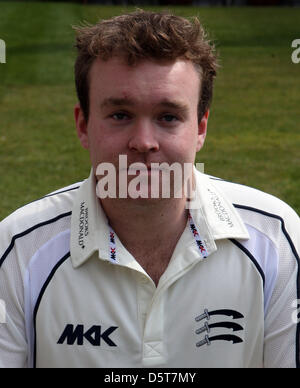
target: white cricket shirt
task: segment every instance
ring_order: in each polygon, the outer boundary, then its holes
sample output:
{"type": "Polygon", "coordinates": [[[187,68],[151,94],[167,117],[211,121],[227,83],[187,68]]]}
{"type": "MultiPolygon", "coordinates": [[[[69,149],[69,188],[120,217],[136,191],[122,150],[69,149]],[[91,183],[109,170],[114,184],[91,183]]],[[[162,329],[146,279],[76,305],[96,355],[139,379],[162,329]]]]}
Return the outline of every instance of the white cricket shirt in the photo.
{"type": "Polygon", "coordinates": [[[96,194],[95,180],[92,174],[83,182],[53,193],[18,210],[0,223],[0,298],[6,306],[5,322],[0,323],[0,367],[176,367],[299,367],[299,335],[298,314],[300,301],[299,280],[300,223],[297,214],[280,200],[252,188],[227,182],[196,172],[196,181],[198,208],[190,210],[192,221],[188,223],[174,250],[171,260],[157,287],[152,280],[111,230],[96,194]]]}

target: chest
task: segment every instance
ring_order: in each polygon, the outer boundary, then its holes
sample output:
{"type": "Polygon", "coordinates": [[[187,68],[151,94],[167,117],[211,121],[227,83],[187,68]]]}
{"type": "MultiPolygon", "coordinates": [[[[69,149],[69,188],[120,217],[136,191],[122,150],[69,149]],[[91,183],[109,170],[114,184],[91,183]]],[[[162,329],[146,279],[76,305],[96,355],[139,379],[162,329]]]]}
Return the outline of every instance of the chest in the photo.
{"type": "Polygon", "coordinates": [[[35,323],[37,366],[49,365],[114,367],[141,367],[145,366],[160,367],[216,367],[259,366],[262,361],[263,327],[263,282],[257,270],[242,252],[235,252],[235,246],[229,249],[219,249],[218,254],[214,254],[205,261],[191,265],[185,265],[192,253],[187,250],[179,260],[171,263],[163,275],[157,288],[141,273],[130,268],[99,261],[96,257],[78,269],[73,269],[70,262],[65,262],[49,280],[36,309],[35,323]]]}

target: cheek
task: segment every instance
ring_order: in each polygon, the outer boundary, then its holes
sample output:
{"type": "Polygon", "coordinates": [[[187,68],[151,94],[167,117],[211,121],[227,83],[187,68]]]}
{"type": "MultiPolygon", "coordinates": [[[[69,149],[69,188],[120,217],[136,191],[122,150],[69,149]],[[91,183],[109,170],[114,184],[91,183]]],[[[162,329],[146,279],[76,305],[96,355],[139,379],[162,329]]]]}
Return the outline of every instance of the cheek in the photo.
{"type": "Polygon", "coordinates": [[[165,147],[164,148],[164,152],[167,157],[167,159],[173,162],[186,163],[193,163],[195,158],[196,148],[196,139],[192,138],[188,138],[185,136],[186,137],[181,137],[175,141],[171,142],[165,147]]]}
{"type": "Polygon", "coordinates": [[[190,129],[183,132],[180,135],[177,140],[173,142],[173,146],[171,143],[171,147],[179,153],[177,154],[185,155],[185,157],[188,157],[188,155],[193,155],[196,151],[197,144],[198,140],[198,130],[193,127],[190,128],[190,129]]]}
{"type": "Polygon", "coordinates": [[[120,154],[125,154],[124,147],[124,142],[121,136],[115,136],[107,131],[104,127],[98,125],[97,129],[93,128],[89,134],[89,148],[92,160],[94,165],[103,162],[110,162],[115,164],[120,154]]]}

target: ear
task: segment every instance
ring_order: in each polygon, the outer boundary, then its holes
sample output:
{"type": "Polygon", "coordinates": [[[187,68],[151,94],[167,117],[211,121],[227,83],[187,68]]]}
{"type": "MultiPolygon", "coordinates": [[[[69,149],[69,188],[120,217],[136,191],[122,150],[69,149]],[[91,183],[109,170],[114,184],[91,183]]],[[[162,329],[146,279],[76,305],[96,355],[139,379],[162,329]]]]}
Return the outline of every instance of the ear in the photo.
{"type": "Polygon", "coordinates": [[[84,117],[83,111],[79,103],[77,103],[74,108],[74,115],[76,124],[77,134],[81,144],[83,148],[88,149],[89,149],[88,133],[87,128],[87,123],[84,117]]]}
{"type": "Polygon", "coordinates": [[[196,150],[197,152],[203,147],[206,136],[207,130],[208,120],[209,114],[209,110],[207,110],[203,116],[201,120],[198,124],[198,131],[197,146],[196,150]]]}

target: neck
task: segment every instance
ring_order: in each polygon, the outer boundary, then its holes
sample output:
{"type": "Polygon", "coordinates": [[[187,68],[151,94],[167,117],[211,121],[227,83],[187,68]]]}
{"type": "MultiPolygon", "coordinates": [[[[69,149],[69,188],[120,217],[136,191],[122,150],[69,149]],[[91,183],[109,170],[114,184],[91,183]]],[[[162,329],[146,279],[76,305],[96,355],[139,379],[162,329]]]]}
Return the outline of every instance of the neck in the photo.
{"type": "Polygon", "coordinates": [[[136,200],[108,199],[101,200],[102,206],[109,220],[111,226],[118,236],[126,248],[133,248],[142,243],[145,248],[153,249],[160,242],[178,240],[186,225],[188,213],[185,207],[186,202],[185,198],[181,199],[175,199],[159,200],[148,203],[142,203],[136,200]]]}
{"type": "Polygon", "coordinates": [[[124,246],[144,269],[152,279],[157,287],[160,278],[166,269],[169,263],[177,243],[186,226],[188,216],[188,212],[185,208],[185,199],[174,199],[162,200],[150,203],[141,203],[137,201],[133,201],[106,199],[101,201],[104,210],[109,220],[111,226],[118,236],[124,246]]]}

